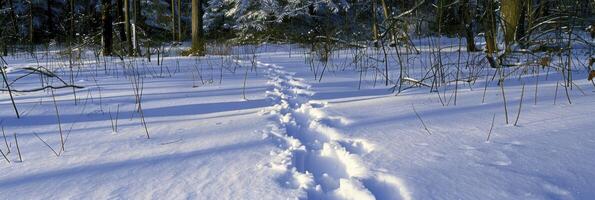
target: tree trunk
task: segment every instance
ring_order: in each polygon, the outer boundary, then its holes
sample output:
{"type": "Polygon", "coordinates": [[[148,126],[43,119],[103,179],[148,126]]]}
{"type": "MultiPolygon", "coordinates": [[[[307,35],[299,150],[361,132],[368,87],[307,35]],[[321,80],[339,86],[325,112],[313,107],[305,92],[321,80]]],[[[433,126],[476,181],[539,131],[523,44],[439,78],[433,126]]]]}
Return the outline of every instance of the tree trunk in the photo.
{"type": "Polygon", "coordinates": [[[117,6],[116,13],[116,21],[118,22],[118,26],[117,24],[120,40],[121,41],[126,41],[126,35],[125,24],[121,23],[124,21],[124,15],[123,11],[124,9],[123,0],[116,0],[116,8],[117,6]]]}
{"type": "Polygon", "coordinates": [[[15,13],[14,8],[13,0],[8,0],[9,5],[10,9],[10,14],[13,27],[13,30],[15,35],[19,35],[17,22],[16,20],[17,18],[15,13]]]}
{"type": "MultiPolygon", "coordinates": [[[[390,16],[391,11],[390,10],[390,9],[386,3],[385,0],[381,0],[381,4],[383,8],[383,14],[385,18],[385,20],[388,20],[390,16]]],[[[396,37],[393,32],[393,27],[385,27],[388,29],[389,37],[389,46],[392,46],[394,43],[396,46],[397,40],[396,42],[396,37]]]]}
{"type": "Polygon", "coordinates": [[[378,41],[378,34],[379,36],[378,27],[377,16],[376,14],[377,6],[376,0],[372,0],[372,10],[371,15],[372,13],[372,31],[373,37],[372,37],[374,41],[374,46],[377,47],[379,46],[378,41]]]}
{"type": "Polygon", "coordinates": [[[522,4],[521,0],[501,0],[501,13],[504,24],[504,37],[506,48],[506,52],[511,52],[510,46],[514,43],[516,31],[519,23],[519,20],[522,8],[522,4]]]}
{"type": "Polygon", "coordinates": [[[462,12],[463,17],[462,24],[464,32],[465,38],[466,36],[467,50],[469,52],[473,52],[478,51],[478,50],[475,45],[473,30],[472,21],[472,13],[473,13],[469,6],[469,0],[461,0],[460,5],[460,12],[462,12]]]}
{"type": "Polygon", "coordinates": [[[70,0],[70,35],[69,39],[70,45],[68,46],[72,46],[73,41],[76,35],[75,30],[75,0],[70,0]]]}
{"type": "Polygon", "coordinates": [[[494,0],[485,0],[485,12],[486,14],[484,22],[485,22],[484,27],[485,31],[486,49],[489,56],[492,54],[497,52],[496,39],[496,31],[497,31],[496,27],[495,4],[494,0]]]}
{"type": "MultiPolygon", "coordinates": [[[[591,0],[583,0],[581,4],[581,8],[585,8],[583,15],[588,16],[592,16],[595,6],[595,2],[594,2],[591,0]]],[[[595,22],[591,22],[594,23],[595,23],[595,22]]]]}
{"type": "Polygon", "coordinates": [[[144,19],[142,13],[142,7],[141,0],[134,0],[134,23],[136,32],[143,30],[144,26],[144,19]]]}
{"type": "Polygon", "coordinates": [[[142,56],[142,52],[140,48],[139,41],[139,31],[143,31],[144,23],[143,24],[144,21],[142,17],[142,12],[141,0],[134,0],[134,19],[133,17],[134,25],[133,34],[135,51],[135,55],[142,56]]]}
{"type": "Polygon", "coordinates": [[[33,17],[33,1],[29,2],[29,9],[30,13],[29,18],[29,41],[32,46],[34,42],[34,34],[33,17]]]}
{"type": "Polygon", "coordinates": [[[192,53],[196,54],[200,56],[204,56],[205,46],[204,34],[203,29],[203,21],[202,4],[202,0],[192,0],[192,53]]]}
{"type": "MultiPolygon", "coordinates": [[[[7,44],[9,33],[8,35],[7,30],[3,31],[0,32],[2,33],[0,36],[0,49],[2,53],[1,55],[3,56],[7,56],[7,44]]],[[[0,22],[4,22],[5,20],[5,15],[0,15],[0,22]]],[[[3,8],[3,3],[5,3],[1,0],[0,1],[0,9],[3,8]]],[[[7,25],[6,23],[5,25],[7,25]]],[[[2,67],[1,65],[0,67],[2,67]]]]}
{"type": "MultiPolygon", "coordinates": [[[[181,30],[182,25],[181,21],[182,11],[181,13],[182,2],[183,1],[179,0],[177,2],[177,17],[178,27],[177,25],[178,39],[177,37],[178,42],[181,42],[182,38],[182,28],[181,30]]],[[[201,6],[202,8],[202,3],[201,6]]],[[[202,14],[201,17],[202,19],[202,14]]]]}
{"type": "Polygon", "coordinates": [[[549,0],[539,0],[539,11],[538,18],[544,17],[549,15],[549,0]]]}
{"type": "Polygon", "coordinates": [[[132,37],[132,30],[130,18],[130,0],[124,0],[124,18],[126,37],[126,46],[127,52],[129,56],[133,56],[134,54],[133,44],[132,37]]]}
{"type": "Polygon", "coordinates": [[[142,15],[141,0],[134,0],[134,15],[135,13],[134,19],[136,26],[140,26],[141,25],[143,21],[142,19],[142,15]]]}
{"type": "MultiPolygon", "coordinates": [[[[13,0],[7,0],[10,11],[9,12],[11,20],[13,30],[13,34],[10,34],[16,37],[14,39],[19,36],[18,28],[16,20],[16,15],[14,9],[13,0]]],[[[5,44],[4,45],[4,51],[5,57],[8,53],[8,48],[9,44],[7,43],[5,44]]],[[[3,33],[7,35],[9,34],[5,33],[3,33]]]]}
{"type": "Polygon", "coordinates": [[[176,41],[176,28],[175,24],[176,20],[176,16],[175,12],[176,8],[175,4],[175,0],[171,0],[171,23],[172,37],[172,41],[176,41]]]}
{"type": "Polygon", "coordinates": [[[112,25],[111,8],[111,0],[102,0],[102,6],[103,10],[102,15],[103,28],[102,32],[103,42],[103,54],[104,56],[108,56],[112,54],[112,33],[113,29],[112,25]]]}
{"type": "Polygon", "coordinates": [[[522,1],[520,4],[520,11],[518,23],[516,31],[516,39],[520,46],[524,48],[524,40],[521,39],[525,37],[526,28],[526,26],[525,24],[527,20],[526,21],[527,13],[527,8],[528,10],[527,4],[529,4],[530,3],[526,1],[522,1]]]}
{"type": "Polygon", "coordinates": [[[95,9],[95,8],[99,2],[99,5],[101,1],[89,1],[88,4],[86,19],[87,18],[91,19],[89,20],[89,24],[94,27],[97,26],[101,26],[102,22],[101,21],[101,15],[98,15],[98,14],[95,9]]]}
{"type": "Polygon", "coordinates": [[[52,14],[51,6],[53,3],[53,1],[51,0],[47,0],[46,3],[47,4],[46,11],[46,18],[47,16],[46,23],[48,35],[51,38],[54,32],[53,27],[54,26],[52,14]]]}

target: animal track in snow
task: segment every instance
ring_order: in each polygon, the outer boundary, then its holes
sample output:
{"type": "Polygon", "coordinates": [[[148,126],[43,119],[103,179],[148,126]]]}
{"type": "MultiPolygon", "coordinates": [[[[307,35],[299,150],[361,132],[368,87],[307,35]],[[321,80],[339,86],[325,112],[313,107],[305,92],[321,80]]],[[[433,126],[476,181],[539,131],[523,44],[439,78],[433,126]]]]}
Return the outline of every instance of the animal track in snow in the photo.
{"type": "Polygon", "coordinates": [[[343,134],[335,127],[347,124],[348,120],[341,117],[329,116],[323,109],[327,104],[323,102],[310,100],[314,93],[306,82],[300,78],[294,78],[292,73],[287,72],[280,66],[258,62],[259,66],[268,69],[269,84],[271,88],[267,91],[267,96],[273,105],[267,111],[274,123],[268,127],[268,132],[281,150],[272,152],[273,159],[269,166],[273,169],[284,171],[284,175],[278,179],[281,185],[291,188],[303,190],[307,199],[410,199],[409,193],[400,179],[386,173],[370,170],[359,156],[373,151],[373,146],[365,140],[345,138],[343,134]]]}

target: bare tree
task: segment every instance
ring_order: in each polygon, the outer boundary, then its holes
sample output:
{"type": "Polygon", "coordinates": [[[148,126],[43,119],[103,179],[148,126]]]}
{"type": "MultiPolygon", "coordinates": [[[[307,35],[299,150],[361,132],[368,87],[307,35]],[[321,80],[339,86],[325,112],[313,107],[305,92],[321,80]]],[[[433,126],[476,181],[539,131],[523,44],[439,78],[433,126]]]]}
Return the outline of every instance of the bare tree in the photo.
{"type": "Polygon", "coordinates": [[[176,39],[176,11],[175,13],[176,8],[175,4],[175,0],[171,0],[170,7],[171,5],[171,25],[172,37],[172,41],[175,41],[176,39]]]}
{"type": "Polygon", "coordinates": [[[133,44],[132,37],[132,31],[130,13],[130,1],[132,0],[124,0],[124,20],[126,32],[126,47],[129,56],[133,56],[134,54],[133,44]]]}
{"type": "Polygon", "coordinates": [[[8,2],[10,10],[10,15],[12,23],[14,34],[18,34],[18,25],[16,20],[17,18],[15,12],[14,3],[13,5],[13,0],[8,0],[8,2]]]}
{"type": "Polygon", "coordinates": [[[50,35],[54,33],[53,27],[54,27],[53,19],[52,10],[51,6],[53,5],[53,1],[51,0],[47,0],[46,3],[46,21],[47,31],[50,35]]]}
{"type": "Polygon", "coordinates": [[[502,0],[501,5],[501,13],[504,25],[504,36],[506,48],[506,53],[511,51],[510,47],[515,40],[516,29],[517,29],[521,15],[522,5],[522,0],[502,0]]]}
{"type": "Polygon", "coordinates": [[[181,26],[182,28],[181,17],[182,13],[181,10],[182,2],[183,1],[179,0],[177,2],[177,24],[178,22],[177,31],[178,35],[177,36],[177,40],[179,43],[182,39],[182,31],[181,26]]]}
{"type": "Polygon", "coordinates": [[[201,56],[205,55],[205,43],[203,27],[203,17],[202,4],[202,0],[192,0],[192,42],[191,53],[194,54],[201,56]]]}
{"type": "Polygon", "coordinates": [[[485,31],[486,51],[486,57],[491,67],[494,68],[500,67],[496,61],[495,62],[494,55],[497,51],[498,52],[496,40],[497,40],[497,23],[495,10],[496,6],[495,0],[484,0],[484,6],[485,10],[484,14],[483,26],[485,31]]]}
{"type": "Polygon", "coordinates": [[[33,17],[34,19],[33,10],[33,3],[31,0],[29,3],[29,36],[29,41],[31,45],[33,44],[34,40],[34,34],[33,17]]]}
{"type": "Polygon", "coordinates": [[[118,23],[118,29],[120,40],[121,41],[126,41],[126,35],[125,24],[120,22],[124,21],[124,8],[125,8],[123,4],[124,4],[123,0],[116,0],[116,20],[118,23]]]}
{"type": "Polygon", "coordinates": [[[103,24],[102,33],[103,51],[103,55],[108,56],[112,54],[112,34],[113,30],[112,23],[111,10],[112,6],[111,4],[111,0],[102,0],[102,20],[103,24]]]}
{"type": "Polygon", "coordinates": [[[461,0],[460,3],[460,12],[462,12],[462,18],[463,16],[462,25],[463,26],[462,30],[464,30],[464,34],[466,38],[467,46],[467,51],[471,52],[475,51],[479,51],[478,50],[475,45],[474,35],[473,31],[472,20],[472,15],[473,11],[472,10],[469,6],[469,0],[461,0]]]}
{"type": "Polygon", "coordinates": [[[372,0],[372,13],[371,11],[372,17],[372,32],[374,43],[375,46],[378,47],[378,38],[379,34],[378,27],[378,22],[376,12],[377,8],[377,4],[376,0],[372,0]]]}

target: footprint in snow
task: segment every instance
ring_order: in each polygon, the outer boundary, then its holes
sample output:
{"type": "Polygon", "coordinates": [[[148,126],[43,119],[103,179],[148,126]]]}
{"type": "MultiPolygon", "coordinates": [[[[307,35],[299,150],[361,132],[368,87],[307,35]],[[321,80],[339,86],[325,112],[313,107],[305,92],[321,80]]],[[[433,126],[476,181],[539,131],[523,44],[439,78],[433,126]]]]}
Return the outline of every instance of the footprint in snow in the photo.
{"type": "Polygon", "coordinates": [[[512,162],[508,156],[503,152],[499,151],[496,152],[496,156],[495,160],[497,161],[492,162],[492,164],[500,166],[507,166],[512,164],[512,162]]]}
{"type": "Polygon", "coordinates": [[[373,151],[373,149],[372,145],[367,142],[363,140],[344,140],[342,141],[338,141],[339,144],[347,151],[352,154],[356,154],[360,155],[369,153],[373,151]]]}
{"type": "Polygon", "coordinates": [[[556,185],[547,182],[542,185],[542,186],[544,190],[548,193],[551,199],[573,199],[571,193],[567,190],[556,185]]]}
{"type": "Polygon", "coordinates": [[[469,145],[462,145],[458,147],[460,148],[458,149],[465,150],[474,150],[477,148],[469,145]]]}
{"type": "Polygon", "coordinates": [[[414,145],[419,146],[429,146],[429,144],[427,143],[414,143],[414,145]]]}

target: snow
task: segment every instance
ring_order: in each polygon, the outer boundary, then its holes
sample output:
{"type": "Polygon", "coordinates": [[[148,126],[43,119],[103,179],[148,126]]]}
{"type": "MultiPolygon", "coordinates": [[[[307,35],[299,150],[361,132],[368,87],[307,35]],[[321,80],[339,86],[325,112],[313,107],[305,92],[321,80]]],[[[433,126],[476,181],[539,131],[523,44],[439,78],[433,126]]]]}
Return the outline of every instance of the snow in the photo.
{"type": "MultiPolygon", "coordinates": [[[[311,58],[303,49],[269,45],[258,50],[254,67],[249,60],[250,55],[193,57],[166,57],[162,67],[141,58],[122,61],[118,58],[107,58],[107,66],[88,55],[83,62],[77,62],[74,81],[85,88],[76,90],[76,103],[71,89],[53,90],[61,121],[59,126],[50,90],[28,93],[16,93],[15,99],[22,118],[16,119],[8,93],[0,93],[0,119],[7,135],[10,164],[0,157],[0,197],[14,199],[405,199],[594,199],[595,161],[595,125],[593,115],[595,88],[584,78],[584,71],[578,70],[573,74],[577,88],[569,90],[570,104],[562,86],[555,92],[561,76],[555,72],[541,71],[539,76],[525,76],[522,83],[517,77],[506,79],[505,85],[510,124],[505,123],[501,89],[494,80],[488,83],[484,93],[485,81],[482,75],[473,85],[459,81],[455,106],[453,95],[454,83],[431,93],[427,87],[412,87],[396,95],[372,70],[362,74],[352,71],[348,50],[335,57],[319,83],[304,60],[311,58]],[[142,108],[151,139],[147,139],[133,90],[133,76],[142,82],[142,108]],[[518,124],[512,126],[517,114],[524,82],[525,92],[518,124]],[[13,133],[17,134],[23,162],[18,162],[13,133]],[[65,151],[60,151],[60,127],[66,136],[65,151]],[[35,134],[61,154],[56,156],[35,134]],[[244,74],[247,70],[246,99],[243,95],[244,74]],[[112,127],[116,114],[118,118],[117,132],[112,127]],[[485,140],[495,118],[490,140],[485,140]],[[428,126],[426,132],[419,118],[428,126]],[[360,87],[360,74],[364,78],[360,87]]],[[[37,60],[24,54],[7,57],[9,81],[25,73],[24,67],[41,65],[54,71],[65,80],[70,80],[69,61],[53,52],[40,52],[37,60]]],[[[422,55],[410,67],[412,79],[422,80],[423,71],[414,66],[427,64],[430,47],[419,45],[422,55]]],[[[39,87],[39,75],[18,80],[13,86],[14,90],[39,87]]],[[[447,63],[457,58],[457,49],[449,49],[445,54],[447,63]]],[[[391,61],[391,76],[397,77],[398,65],[391,61]]],[[[8,148],[0,141],[0,149],[6,154],[8,148]]],[[[586,58],[585,54],[577,53],[577,60],[586,58]]]]}
{"type": "MultiPolygon", "coordinates": [[[[457,106],[442,106],[436,93],[429,93],[423,88],[408,90],[396,97],[385,88],[370,87],[354,92],[359,80],[350,72],[337,71],[324,79],[322,83],[313,82],[311,89],[317,93],[311,99],[326,101],[328,105],[323,109],[330,115],[340,116],[349,119],[351,123],[340,125],[343,137],[363,139],[374,146],[372,153],[364,154],[362,158],[372,171],[388,172],[394,181],[388,181],[399,188],[401,198],[408,196],[415,199],[589,199],[595,195],[590,188],[593,183],[595,161],[589,157],[595,152],[593,109],[595,102],[593,85],[584,79],[585,73],[575,76],[575,83],[585,91],[584,95],[576,88],[570,92],[572,104],[567,103],[562,87],[558,90],[557,103],[553,104],[556,85],[558,75],[550,72],[550,79],[545,81],[545,74],[540,77],[537,105],[533,105],[535,80],[527,78],[523,107],[518,126],[505,125],[500,89],[495,83],[489,84],[485,103],[481,103],[484,83],[479,81],[471,89],[467,86],[460,86],[457,106]],[[412,110],[413,104],[433,134],[428,135],[412,110]],[[494,113],[496,117],[491,140],[486,143],[486,139],[494,113]]],[[[505,83],[511,122],[516,117],[522,84],[513,79],[505,83]]],[[[284,58],[281,65],[297,70],[304,60],[284,58]]],[[[311,73],[305,70],[295,76],[312,77],[311,73]]],[[[268,60],[281,60],[281,55],[268,60]]],[[[375,186],[367,186],[371,190],[375,186]]]]}
{"type": "MultiPolygon", "coordinates": [[[[361,151],[347,151],[354,148],[353,141],[341,138],[340,132],[324,122],[331,120],[321,109],[325,105],[309,99],[313,93],[309,89],[311,85],[305,84],[303,79],[295,78],[281,67],[275,65],[259,63],[261,66],[268,67],[273,91],[269,95],[274,104],[273,118],[277,118],[279,123],[275,130],[280,129],[282,133],[275,132],[274,136],[279,137],[281,141],[285,141],[287,148],[280,153],[280,160],[291,160],[291,162],[285,162],[286,167],[285,172],[290,180],[283,182],[305,182],[293,179],[299,179],[304,176],[295,177],[296,174],[311,175],[309,182],[314,182],[316,187],[305,188],[308,198],[313,199],[374,199],[373,195],[362,182],[378,182],[375,177],[371,176],[368,169],[358,155],[361,151]]],[[[399,189],[395,185],[394,189],[399,189]]]]}

